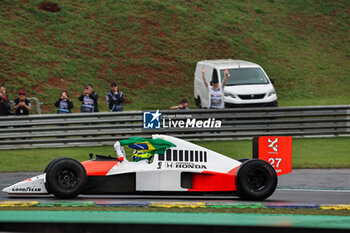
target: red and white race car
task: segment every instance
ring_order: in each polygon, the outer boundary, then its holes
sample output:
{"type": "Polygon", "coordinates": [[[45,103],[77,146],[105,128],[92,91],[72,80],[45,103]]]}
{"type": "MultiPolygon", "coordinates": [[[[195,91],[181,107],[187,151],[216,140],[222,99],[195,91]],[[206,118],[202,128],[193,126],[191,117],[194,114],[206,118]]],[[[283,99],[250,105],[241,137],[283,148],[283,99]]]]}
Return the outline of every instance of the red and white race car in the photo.
{"type": "Polygon", "coordinates": [[[96,158],[81,162],[66,157],[56,158],[48,164],[43,174],[23,181],[6,188],[2,190],[10,195],[52,194],[59,198],[73,198],[81,194],[120,194],[124,193],[140,194],[169,193],[176,194],[223,193],[238,196],[246,200],[264,200],[274,193],[277,185],[277,176],[291,172],[291,161],[292,141],[291,137],[283,137],[267,136],[255,138],[253,142],[253,159],[235,160],[216,152],[181,139],[165,135],[152,135],[152,139],[162,139],[175,145],[167,149],[162,153],[154,154],[151,163],[145,163],[122,161],[116,157],[96,155],[96,158]]]}

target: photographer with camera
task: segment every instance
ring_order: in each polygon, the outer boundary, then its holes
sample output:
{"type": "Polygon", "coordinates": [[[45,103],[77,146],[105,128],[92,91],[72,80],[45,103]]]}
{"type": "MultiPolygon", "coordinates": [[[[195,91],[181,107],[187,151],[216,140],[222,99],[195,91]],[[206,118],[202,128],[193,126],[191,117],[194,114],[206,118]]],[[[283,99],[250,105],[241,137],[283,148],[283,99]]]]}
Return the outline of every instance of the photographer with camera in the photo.
{"type": "Polygon", "coordinates": [[[123,111],[123,104],[122,106],[124,99],[123,94],[118,88],[117,84],[114,82],[112,82],[110,86],[111,88],[111,90],[108,94],[107,92],[106,98],[108,106],[111,112],[119,111],[123,111]]]}
{"type": "Polygon", "coordinates": [[[56,101],[55,106],[58,107],[57,113],[60,114],[64,114],[71,113],[71,109],[73,108],[73,103],[71,99],[70,100],[69,95],[67,91],[63,90],[61,93],[61,97],[56,101]]]}
{"type": "Polygon", "coordinates": [[[0,93],[2,93],[3,97],[7,98],[7,95],[6,84],[2,83],[4,84],[1,84],[0,89],[0,93]]]}
{"type": "Polygon", "coordinates": [[[188,101],[186,99],[182,99],[179,103],[179,105],[175,106],[173,106],[169,109],[174,110],[186,110],[190,109],[188,107],[188,101]]]}
{"type": "Polygon", "coordinates": [[[6,89],[2,84],[0,91],[0,116],[7,116],[11,114],[11,110],[10,103],[7,97],[6,96],[6,89]]]}
{"type": "Polygon", "coordinates": [[[32,110],[30,101],[26,98],[26,94],[25,91],[19,91],[19,98],[18,98],[14,100],[14,105],[15,115],[29,115],[29,112],[32,110]]]}
{"type": "Polygon", "coordinates": [[[80,101],[82,101],[81,110],[81,112],[98,112],[98,105],[97,100],[98,102],[98,96],[96,92],[94,92],[92,84],[88,84],[84,91],[84,92],[79,98],[80,101]]]}

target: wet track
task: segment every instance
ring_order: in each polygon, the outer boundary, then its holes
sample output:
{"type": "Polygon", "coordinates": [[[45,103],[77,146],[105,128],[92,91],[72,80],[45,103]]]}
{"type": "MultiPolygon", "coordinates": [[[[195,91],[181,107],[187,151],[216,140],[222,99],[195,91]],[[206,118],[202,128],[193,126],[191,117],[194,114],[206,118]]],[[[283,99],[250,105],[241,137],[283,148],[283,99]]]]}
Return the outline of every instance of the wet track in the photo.
{"type": "MultiPolygon", "coordinates": [[[[265,201],[267,202],[283,202],[298,203],[321,204],[350,204],[350,169],[302,169],[296,170],[289,174],[279,177],[278,188],[272,196],[265,201]]],[[[229,196],[206,195],[202,196],[189,196],[147,195],[81,195],[74,200],[109,200],[128,201],[132,200],[145,201],[145,200],[160,201],[203,201],[207,200],[214,201],[240,201],[239,197],[229,196]]],[[[39,174],[38,172],[26,172],[24,173],[0,173],[0,190],[15,183],[39,174]]],[[[0,192],[0,201],[13,200],[58,200],[52,195],[20,197],[17,196],[9,198],[6,193],[0,192]]]]}

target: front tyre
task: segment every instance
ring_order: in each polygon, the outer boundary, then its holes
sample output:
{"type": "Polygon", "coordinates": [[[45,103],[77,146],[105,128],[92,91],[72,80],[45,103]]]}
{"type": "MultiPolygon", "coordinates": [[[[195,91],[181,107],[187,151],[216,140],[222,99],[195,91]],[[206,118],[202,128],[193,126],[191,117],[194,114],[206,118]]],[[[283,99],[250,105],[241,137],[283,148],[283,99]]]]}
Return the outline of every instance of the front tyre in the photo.
{"type": "Polygon", "coordinates": [[[66,199],[70,198],[74,198],[79,195],[82,188],[85,185],[87,178],[85,169],[80,162],[70,158],[64,158],[53,162],[47,169],[46,176],[46,184],[48,191],[57,197],[66,199]]]}
{"type": "Polygon", "coordinates": [[[66,159],[70,159],[66,157],[59,157],[57,158],[56,158],[49,162],[46,167],[44,171],[44,173],[47,173],[48,169],[55,163],[59,160],[66,159]]]}
{"type": "Polygon", "coordinates": [[[254,159],[243,162],[239,168],[236,174],[236,184],[238,196],[245,200],[257,200],[255,201],[263,200],[267,198],[272,195],[275,190],[277,186],[277,175],[274,169],[270,164],[262,160],[254,159]]]}

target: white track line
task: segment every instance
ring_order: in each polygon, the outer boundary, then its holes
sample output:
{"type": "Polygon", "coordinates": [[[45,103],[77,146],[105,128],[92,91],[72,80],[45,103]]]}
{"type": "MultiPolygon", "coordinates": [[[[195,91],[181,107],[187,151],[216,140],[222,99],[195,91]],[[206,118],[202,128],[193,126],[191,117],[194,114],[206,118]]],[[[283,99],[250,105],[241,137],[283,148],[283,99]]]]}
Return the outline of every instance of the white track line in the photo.
{"type": "Polygon", "coordinates": [[[331,189],[332,190],[328,189],[300,189],[284,188],[279,188],[275,190],[282,191],[295,191],[299,192],[298,191],[302,192],[306,191],[323,192],[331,192],[350,193],[350,190],[339,190],[333,189],[335,190],[331,189]]]}

